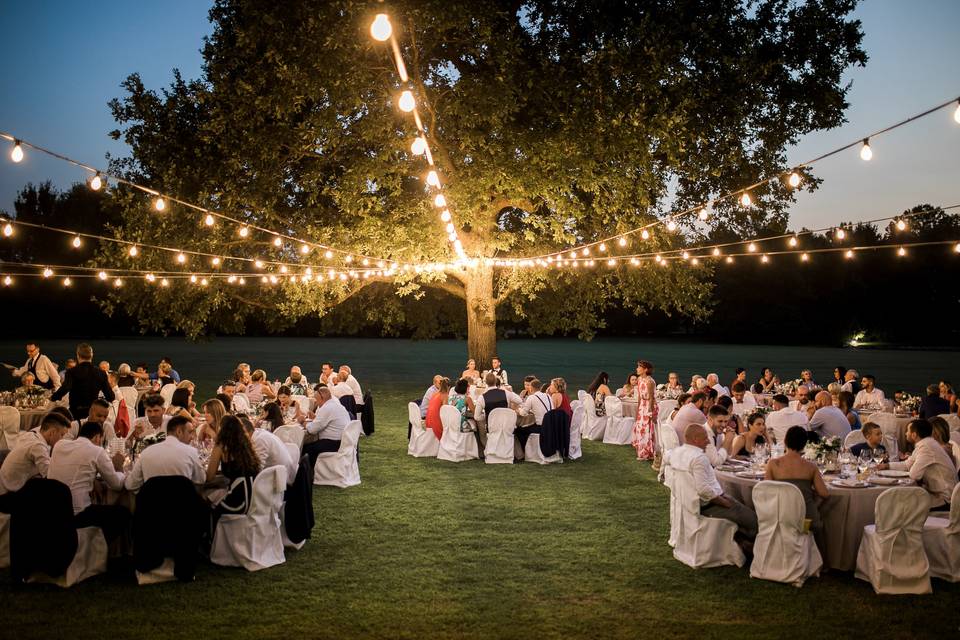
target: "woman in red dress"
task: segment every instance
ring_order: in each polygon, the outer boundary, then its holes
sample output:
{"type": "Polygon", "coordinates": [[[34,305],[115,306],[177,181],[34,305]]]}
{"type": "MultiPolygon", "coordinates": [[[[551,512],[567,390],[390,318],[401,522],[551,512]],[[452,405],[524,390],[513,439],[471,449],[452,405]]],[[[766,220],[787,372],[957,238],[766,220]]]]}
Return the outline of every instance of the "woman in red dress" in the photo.
{"type": "Polygon", "coordinates": [[[447,404],[449,394],[450,384],[449,378],[441,378],[438,392],[433,395],[429,401],[426,418],[426,428],[433,430],[438,440],[442,439],[442,434],[443,428],[440,416],[440,408],[447,404]]]}
{"type": "Polygon", "coordinates": [[[638,377],[637,386],[638,407],[636,420],[633,431],[633,445],[636,450],[638,460],[653,460],[656,452],[655,431],[657,420],[658,407],[655,396],[656,382],[650,375],[653,371],[653,366],[649,361],[641,360],[637,364],[637,373],[638,377]]]}

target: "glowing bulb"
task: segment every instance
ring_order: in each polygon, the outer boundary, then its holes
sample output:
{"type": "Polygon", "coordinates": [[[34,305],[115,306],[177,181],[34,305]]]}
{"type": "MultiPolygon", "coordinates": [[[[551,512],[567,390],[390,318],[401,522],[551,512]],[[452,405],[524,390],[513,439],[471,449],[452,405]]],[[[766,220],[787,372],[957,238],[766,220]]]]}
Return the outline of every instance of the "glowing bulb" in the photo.
{"type": "Polygon", "coordinates": [[[806,252],[801,255],[801,261],[803,261],[805,262],[809,260],[809,256],[806,252]]]}
{"type": "Polygon", "coordinates": [[[683,251],[681,255],[682,259],[685,260],[689,259],[689,254],[687,251],[683,251]]]}
{"type": "Polygon", "coordinates": [[[446,228],[447,233],[453,233],[455,230],[453,223],[447,223],[446,228]]]}
{"type": "Polygon", "coordinates": [[[671,219],[667,222],[666,226],[667,230],[672,232],[676,230],[677,229],[677,225],[675,221],[671,219]]]}
{"type": "Polygon", "coordinates": [[[278,248],[282,246],[282,240],[279,236],[275,236],[273,240],[273,245],[278,248]]]}
{"type": "Polygon", "coordinates": [[[228,277],[228,283],[234,284],[237,280],[237,277],[234,275],[232,275],[228,277]]]}
{"type": "Polygon", "coordinates": [[[448,222],[450,221],[452,216],[451,215],[449,211],[450,210],[445,210],[441,212],[440,219],[444,222],[448,222]]]}
{"type": "Polygon", "coordinates": [[[769,259],[767,255],[763,255],[761,259],[761,262],[764,263],[768,263],[769,261],[769,259]]]}
{"type": "Polygon", "coordinates": [[[379,13],[376,16],[370,27],[371,36],[376,40],[382,42],[388,40],[392,34],[392,26],[387,14],[379,13]]]}
{"type": "Polygon", "coordinates": [[[794,236],[790,238],[788,242],[789,246],[794,247],[798,246],[798,237],[794,236]]]}
{"type": "Polygon", "coordinates": [[[176,257],[176,261],[180,264],[185,264],[186,260],[187,259],[185,254],[181,252],[182,253],[178,253],[176,257]]]}
{"type": "Polygon", "coordinates": [[[699,264],[699,259],[695,257],[691,260],[691,264],[695,266],[699,264]]]}
{"type": "Polygon", "coordinates": [[[411,152],[415,155],[422,155],[425,153],[427,146],[425,139],[421,136],[419,136],[411,143],[411,152]]]}
{"type": "Polygon", "coordinates": [[[757,245],[753,242],[751,242],[748,246],[748,251],[752,252],[756,252],[757,250],[757,245]]]}
{"type": "Polygon", "coordinates": [[[280,267],[280,271],[282,274],[286,274],[288,271],[288,269],[286,265],[281,265],[280,267]]]}
{"type": "Polygon", "coordinates": [[[600,252],[605,252],[607,248],[605,243],[601,242],[598,248],[600,252]]]}
{"type": "Polygon", "coordinates": [[[799,173],[793,171],[788,178],[788,183],[791,187],[795,188],[799,186],[801,181],[801,177],[799,173]]]}
{"type": "Polygon", "coordinates": [[[363,258],[362,262],[363,266],[368,266],[370,263],[369,259],[365,258],[363,258]]]}
{"type": "Polygon", "coordinates": [[[906,230],[907,226],[907,222],[902,219],[901,219],[896,222],[896,226],[897,230],[902,231],[906,230]]]}
{"type": "Polygon", "coordinates": [[[82,241],[80,236],[76,236],[72,241],[72,245],[74,248],[78,248],[82,246],[82,241]]]}
{"type": "Polygon", "coordinates": [[[197,281],[197,276],[195,275],[191,275],[190,278],[190,282],[192,283],[196,283],[197,281]]]}
{"type": "Polygon", "coordinates": [[[740,200],[740,204],[744,207],[750,207],[752,203],[752,198],[748,192],[744,192],[741,196],[739,200],[740,200]]]}
{"type": "Polygon", "coordinates": [[[168,287],[169,285],[169,281],[165,278],[163,278],[160,283],[162,287],[168,287]]]}
{"type": "Polygon", "coordinates": [[[48,267],[43,270],[42,274],[44,278],[49,278],[53,276],[54,272],[48,267]]]}
{"type": "Polygon", "coordinates": [[[584,247],[581,252],[583,256],[586,256],[590,254],[590,250],[589,247],[584,247]]]}
{"type": "Polygon", "coordinates": [[[206,286],[208,285],[208,281],[206,278],[202,278],[200,282],[201,286],[206,286]]]}
{"type": "Polygon", "coordinates": [[[607,266],[611,267],[615,266],[616,262],[615,260],[611,258],[607,262],[607,266]]]}
{"type": "Polygon", "coordinates": [[[414,97],[411,91],[405,89],[401,94],[398,102],[398,106],[401,111],[410,113],[414,109],[416,105],[414,97]]]}
{"type": "Polygon", "coordinates": [[[5,276],[3,280],[3,284],[6,286],[11,286],[13,282],[12,278],[9,276],[5,276]]]}
{"type": "Polygon", "coordinates": [[[244,277],[240,277],[238,281],[238,284],[243,285],[245,285],[245,279],[244,277]]]}
{"type": "Polygon", "coordinates": [[[264,268],[264,263],[262,260],[256,259],[254,263],[255,268],[260,269],[264,268]]]}
{"type": "Polygon", "coordinates": [[[860,156],[862,160],[867,161],[871,160],[873,156],[873,153],[869,143],[869,140],[865,138],[863,141],[863,145],[860,151],[860,156]]]}
{"type": "Polygon", "coordinates": [[[440,185],[439,176],[435,170],[432,170],[427,173],[426,180],[427,184],[438,189],[440,185]]]}
{"type": "Polygon", "coordinates": [[[906,251],[905,248],[901,247],[900,247],[897,252],[898,256],[902,257],[906,255],[906,251]]]}
{"type": "Polygon", "coordinates": [[[618,241],[618,245],[621,247],[625,247],[627,244],[627,240],[625,237],[621,237],[618,241]]]}
{"type": "Polygon", "coordinates": [[[718,257],[721,255],[721,252],[719,248],[714,248],[712,252],[713,256],[718,257]]]}
{"type": "Polygon", "coordinates": [[[4,236],[9,237],[13,235],[14,229],[11,223],[7,222],[4,226],[2,231],[4,236]]]}
{"type": "Polygon", "coordinates": [[[655,262],[659,263],[663,261],[662,257],[660,255],[656,255],[655,258],[655,262]]]}
{"type": "Polygon", "coordinates": [[[123,282],[120,278],[118,278],[113,281],[114,287],[118,288],[122,287],[123,283],[123,282]]]}
{"type": "Polygon", "coordinates": [[[698,212],[698,217],[701,221],[705,221],[707,220],[709,216],[709,212],[707,208],[703,206],[698,212]]]}
{"type": "Polygon", "coordinates": [[[18,163],[23,160],[24,154],[22,147],[19,141],[15,141],[14,147],[11,152],[11,159],[14,163],[18,163]]]}
{"type": "Polygon", "coordinates": [[[836,231],[836,238],[840,240],[841,240],[845,239],[846,235],[846,233],[844,229],[840,228],[836,231]]]}
{"type": "Polygon", "coordinates": [[[93,176],[89,182],[89,187],[94,191],[99,191],[102,186],[102,180],[99,173],[98,173],[93,176]]]}
{"type": "Polygon", "coordinates": [[[641,231],[641,238],[644,240],[648,240],[650,236],[649,232],[645,229],[641,231]]]}
{"type": "Polygon", "coordinates": [[[324,254],[325,259],[330,260],[328,259],[332,259],[333,255],[333,253],[331,250],[327,250],[324,254]]]}
{"type": "Polygon", "coordinates": [[[854,254],[855,253],[851,250],[847,250],[845,253],[845,258],[849,259],[853,258],[854,254]]]}
{"type": "Polygon", "coordinates": [[[212,226],[215,224],[215,220],[213,215],[208,213],[205,217],[204,222],[207,226],[212,226]]]}
{"type": "Polygon", "coordinates": [[[446,207],[447,203],[445,196],[442,194],[437,194],[434,199],[434,204],[437,208],[441,208],[446,207]]]}
{"type": "Polygon", "coordinates": [[[221,263],[221,258],[219,257],[213,257],[211,261],[212,265],[215,266],[219,266],[221,263]]]}
{"type": "Polygon", "coordinates": [[[69,287],[72,285],[72,281],[70,277],[65,277],[62,282],[63,286],[65,287],[69,287]]]}
{"type": "Polygon", "coordinates": [[[303,243],[300,247],[300,252],[305,255],[309,253],[310,250],[308,245],[304,244],[303,243]]]}
{"type": "Polygon", "coordinates": [[[955,244],[954,251],[956,253],[960,253],[960,244],[959,242],[956,246],[955,244]]]}
{"type": "Polygon", "coordinates": [[[98,274],[98,278],[103,281],[106,281],[108,278],[107,272],[101,271],[98,274]]]}
{"type": "Polygon", "coordinates": [[[161,212],[165,210],[166,206],[165,200],[161,197],[157,197],[154,203],[154,207],[156,211],[161,212]]]}
{"type": "Polygon", "coordinates": [[[149,273],[145,275],[145,279],[149,282],[153,283],[156,279],[155,275],[151,273],[149,273]]]}
{"type": "Polygon", "coordinates": [[[130,256],[131,257],[135,257],[139,254],[138,248],[134,245],[129,248],[128,252],[130,256]]]}
{"type": "Polygon", "coordinates": [[[958,106],[954,113],[954,120],[958,123],[960,123],[960,100],[958,100],[958,106]]]}
{"type": "Polygon", "coordinates": [[[244,226],[239,229],[239,233],[240,237],[245,238],[249,236],[249,228],[246,226],[244,226]]]}
{"type": "Polygon", "coordinates": [[[726,259],[726,263],[728,263],[729,264],[734,262],[734,258],[731,256],[727,256],[726,259]]]}

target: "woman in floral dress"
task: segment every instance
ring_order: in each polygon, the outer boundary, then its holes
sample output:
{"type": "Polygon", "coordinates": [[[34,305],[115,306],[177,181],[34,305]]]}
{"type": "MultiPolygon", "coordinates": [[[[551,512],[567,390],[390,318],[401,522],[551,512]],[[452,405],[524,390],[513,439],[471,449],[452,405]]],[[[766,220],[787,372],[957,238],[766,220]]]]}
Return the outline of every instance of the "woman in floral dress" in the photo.
{"type": "Polygon", "coordinates": [[[638,407],[637,416],[633,431],[633,445],[636,450],[638,460],[653,460],[655,456],[655,429],[657,418],[658,407],[655,396],[656,383],[650,375],[653,371],[653,366],[649,361],[641,360],[637,364],[637,373],[638,377],[637,386],[638,407]]]}

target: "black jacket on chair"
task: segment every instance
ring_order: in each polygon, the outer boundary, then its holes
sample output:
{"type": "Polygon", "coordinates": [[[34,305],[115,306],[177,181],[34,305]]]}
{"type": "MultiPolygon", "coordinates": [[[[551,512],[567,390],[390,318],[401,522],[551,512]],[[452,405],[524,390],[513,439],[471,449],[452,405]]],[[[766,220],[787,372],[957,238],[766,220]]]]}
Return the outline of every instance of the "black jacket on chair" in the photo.
{"type": "Polygon", "coordinates": [[[347,410],[350,415],[352,420],[356,419],[356,403],[354,397],[351,395],[340,396],[339,401],[347,410]]]}
{"type": "Polygon", "coordinates": [[[544,457],[548,457],[558,452],[565,458],[569,457],[570,431],[570,416],[561,409],[552,409],[545,414],[542,422],[540,434],[540,449],[544,457]]]}
{"type": "Polygon", "coordinates": [[[42,478],[35,478],[28,481],[21,490],[17,492],[10,524],[10,548],[11,574],[15,581],[24,580],[37,571],[54,578],[65,574],[77,551],[78,539],[74,520],[73,503],[70,489],[59,481],[42,478]]]}
{"type": "Polygon", "coordinates": [[[296,477],[293,484],[288,487],[285,492],[284,522],[286,529],[287,536],[291,542],[298,544],[309,538],[315,523],[312,498],[313,478],[313,469],[310,464],[309,455],[304,454],[300,460],[296,477]]]}
{"type": "Polygon", "coordinates": [[[209,510],[191,480],[182,475],[152,477],[146,482],[137,495],[136,510],[134,517],[134,559],[136,570],[144,574],[160,566],[168,556],[174,559],[174,574],[180,581],[193,581],[197,567],[201,539],[209,524],[209,510]]]}
{"type": "Polygon", "coordinates": [[[369,390],[364,393],[363,400],[364,402],[361,409],[361,415],[360,417],[364,434],[368,436],[374,433],[375,429],[374,420],[374,411],[372,395],[369,390]]]}

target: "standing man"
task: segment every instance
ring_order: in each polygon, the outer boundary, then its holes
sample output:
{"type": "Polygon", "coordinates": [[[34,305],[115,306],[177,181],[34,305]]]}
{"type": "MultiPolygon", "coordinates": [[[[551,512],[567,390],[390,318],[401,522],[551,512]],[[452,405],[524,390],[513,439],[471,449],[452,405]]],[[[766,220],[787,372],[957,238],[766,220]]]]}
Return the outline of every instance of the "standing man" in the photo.
{"type": "Polygon", "coordinates": [[[115,396],[107,378],[107,374],[95,367],[92,362],[93,350],[89,344],[83,342],[77,346],[77,365],[68,371],[63,384],[50,398],[54,401],[58,401],[69,392],[69,408],[72,414],[77,417],[87,415],[94,400],[102,393],[107,402],[113,402],[115,396]]]}
{"type": "Polygon", "coordinates": [[[26,351],[28,358],[23,367],[17,368],[7,365],[14,377],[18,378],[28,372],[34,374],[35,384],[44,388],[56,391],[61,385],[61,379],[56,367],[46,355],[41,354],[39,346],[34,340],[26,344],[26,351]]]}

